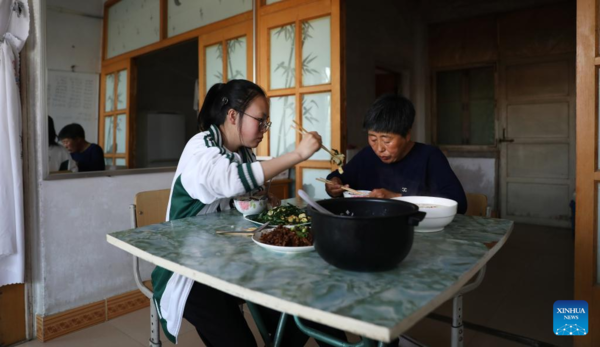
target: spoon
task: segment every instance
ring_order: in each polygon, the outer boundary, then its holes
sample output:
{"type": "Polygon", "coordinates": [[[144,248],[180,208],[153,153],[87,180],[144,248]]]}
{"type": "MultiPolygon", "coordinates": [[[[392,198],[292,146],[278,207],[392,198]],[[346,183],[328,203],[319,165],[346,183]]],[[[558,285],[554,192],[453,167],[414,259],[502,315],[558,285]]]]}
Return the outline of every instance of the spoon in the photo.
{"type": "Polygon", "coordinates": [[[299,190],[298,191],[298,195],[307,203],[318,211],[324,214],[333,215],[335,215],[333,213],[324,208],[316,202],[311,198],[310,198],[306,192],[301,189],[299,190]]]}

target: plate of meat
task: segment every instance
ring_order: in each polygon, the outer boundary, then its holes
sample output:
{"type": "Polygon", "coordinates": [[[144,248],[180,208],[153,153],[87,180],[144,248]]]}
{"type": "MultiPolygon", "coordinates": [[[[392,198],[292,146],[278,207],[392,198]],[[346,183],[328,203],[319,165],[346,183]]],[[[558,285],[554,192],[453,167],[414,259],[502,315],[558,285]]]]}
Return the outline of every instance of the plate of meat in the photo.
{"type": "Polygon", "coordinates": [[[252,238],[255,243],[260,246],[271,251],[283,253],[300,253],[313,251],[314,249],[312,234],[309,226],[298,226],[290,227],[278,226],[275,228],[271,228],[255,233],[252,238]]]}

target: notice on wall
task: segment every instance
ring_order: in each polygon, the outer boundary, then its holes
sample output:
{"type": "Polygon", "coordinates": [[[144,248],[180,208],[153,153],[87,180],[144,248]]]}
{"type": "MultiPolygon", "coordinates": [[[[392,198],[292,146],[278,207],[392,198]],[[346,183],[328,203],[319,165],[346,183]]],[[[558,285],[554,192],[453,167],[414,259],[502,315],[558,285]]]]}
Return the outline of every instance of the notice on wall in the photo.
{"type": "Polygon", "coordinates": [[[47,102],[48,115],[52,117],[54,122],[57,135],[65,125],[73,123],[79,123],[84,129],[87,142],[97,143],[98,135],[98,111],[99,89],[99,75],[91,73],[82,73],[48,70],[47,81],[48,85],[47,102]]]}

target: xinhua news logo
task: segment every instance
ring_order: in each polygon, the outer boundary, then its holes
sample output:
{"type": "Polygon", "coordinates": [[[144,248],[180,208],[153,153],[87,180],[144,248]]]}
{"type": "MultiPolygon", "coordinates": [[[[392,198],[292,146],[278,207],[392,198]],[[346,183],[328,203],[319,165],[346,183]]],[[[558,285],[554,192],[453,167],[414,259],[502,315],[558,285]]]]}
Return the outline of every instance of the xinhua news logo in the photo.
{"type": "Polygon", "coordinates": [[[566,336],[580,336],[587,335],[589,331],[588,328],[588,302],[581,300],[559,300],[554,303],[553,328],[555,335],[566,336]]]}

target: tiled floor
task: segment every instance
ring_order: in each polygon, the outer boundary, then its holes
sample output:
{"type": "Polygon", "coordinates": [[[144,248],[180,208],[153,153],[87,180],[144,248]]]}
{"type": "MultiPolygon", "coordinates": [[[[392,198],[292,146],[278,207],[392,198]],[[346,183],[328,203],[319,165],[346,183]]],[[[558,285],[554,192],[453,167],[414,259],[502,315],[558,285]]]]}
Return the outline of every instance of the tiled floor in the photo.
{"type": "MultiPolygon", "coordinates": [[[[517,225],[509,241],[489,263],[484,281],[478,289],[463,296],[464,321],[533,339],[561,347],[572,347],[571,337],[556,337],[552,332],[552,307],[555,300],[573,299],[573,240],[571,232],[566,229],[553,228],[525,225],[517,225]]],[[[107,322],[43,343],[34,340],[21,345],[19,347],[93,347],[97,346],[126,347],[148,346],[149,330],[149,309],[144,309],[107,322]]],[[[426,318],[413,327],[407,334],[429,346],[449,346],[450,338],[450,329],[448,324],[431,318],[426,318]]],[[[465,328],[465,347],[525,346],[523,344],[465,328]]],[[[193,327],[184,321],[178,346],[183,347],[195,347],[204,346],[193,327]]],[[[451,318],[451,301],[438,308],[435,313],[451,318]]],[[[252,321],[248,319],[259,346],[263,346],[262,341],[252,321]]],[[[173,346],[163,335],[163,346],[173,346]]],[[[313,347],[317,344],[311,339],[307,345],[313,347]]]]}

